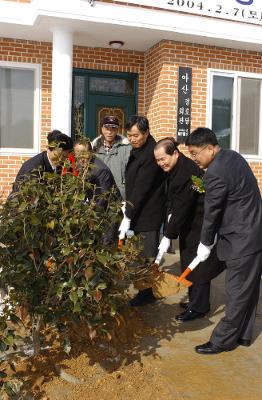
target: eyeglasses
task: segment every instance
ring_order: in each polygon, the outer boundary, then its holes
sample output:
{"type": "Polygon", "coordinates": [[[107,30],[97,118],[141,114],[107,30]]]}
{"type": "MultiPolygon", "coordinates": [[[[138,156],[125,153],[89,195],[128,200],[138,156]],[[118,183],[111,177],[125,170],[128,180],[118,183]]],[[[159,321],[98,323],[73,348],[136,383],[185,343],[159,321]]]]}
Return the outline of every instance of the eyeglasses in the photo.
{"type": "Polygon", "coordinates": [[[190,156],[192,159],[197,159],[197,158],[202,151],[209,146],[208,145],[204,146],[198,153],[191,153],[190,156]]]}

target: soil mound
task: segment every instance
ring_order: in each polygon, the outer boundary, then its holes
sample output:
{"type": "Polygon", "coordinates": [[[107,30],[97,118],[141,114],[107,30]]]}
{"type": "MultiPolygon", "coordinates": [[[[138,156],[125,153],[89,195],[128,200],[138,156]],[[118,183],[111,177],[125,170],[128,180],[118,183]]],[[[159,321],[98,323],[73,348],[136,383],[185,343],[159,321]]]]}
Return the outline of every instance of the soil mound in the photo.
{"type": "MultiPolygon", "coordinates": [[[[70,335],[71,351],[69,356],[61,350],[59,334],[51,327],[45,329],[44,334],[45,347],[38,357],[16,358],[18,378],[24,381],[23,389],[19,399],[30,400],[34,399],[49,400],[104,400],[110,398],[110,400],[147,400],[151,398],[161,400],[174,400],[163,377],[156,367],[151,366],[150,360],[143,356],[143,349],[140,344],[143,337],[150,335],[154,335],[154,331],[144,324],[137,311],[132,309],[127,309],[119,318],[107,340],[97,339],[90,341],[87,327],[76,325],[70,335]]],[[[10,370],[10,376],[14,372],[10,370]]]]}

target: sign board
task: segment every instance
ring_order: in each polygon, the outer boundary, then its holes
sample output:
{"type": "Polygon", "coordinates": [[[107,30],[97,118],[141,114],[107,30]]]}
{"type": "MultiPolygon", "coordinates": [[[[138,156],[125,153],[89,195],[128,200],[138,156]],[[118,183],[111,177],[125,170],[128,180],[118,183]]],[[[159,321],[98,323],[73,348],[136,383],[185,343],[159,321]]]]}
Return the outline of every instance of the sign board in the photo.
{"type": "Polygon", "coordinates": [[[177,108],[177,141],[180,143],[184,143],[187,136],[189,135],[191,126],[191,105],[192,83],[192,68],[186,67],[179,67],[178,80],[178,85],[177,108]]]}
{"type": "MultiPolygon", "coordinates": [[[[262,0],[201,0],[203,1],[195,0],[128,0],[128,3],[168,10],[179,11],[185,13],[196,14],[215,18],[219,18],[262,25],[262,0]]],[[[127,1],[118,0],[118,4],[122,2],[127,4],[127,1]]]]}

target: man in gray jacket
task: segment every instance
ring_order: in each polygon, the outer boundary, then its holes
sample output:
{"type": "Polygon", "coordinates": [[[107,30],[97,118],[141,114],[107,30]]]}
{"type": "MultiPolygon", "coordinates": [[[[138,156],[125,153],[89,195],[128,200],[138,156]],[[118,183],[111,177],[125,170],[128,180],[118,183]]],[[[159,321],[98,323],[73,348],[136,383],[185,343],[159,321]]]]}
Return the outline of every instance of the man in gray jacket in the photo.
{"type": "Polygon", "coordinates": [[[105,116],[103,120],[101,130],[103,134],[93,140],[92,145],[93,149],[97,156],[99,158],[104,162],[111,171],[115,180],[117,186],[120,192],[123,200],[125,198],[125,173],[126,167],[129,157],[130,152],[132,147],[129,143],[128,139],[123,136],[118,134],[119,124],[119,119],[115,116],[105,116]]]}

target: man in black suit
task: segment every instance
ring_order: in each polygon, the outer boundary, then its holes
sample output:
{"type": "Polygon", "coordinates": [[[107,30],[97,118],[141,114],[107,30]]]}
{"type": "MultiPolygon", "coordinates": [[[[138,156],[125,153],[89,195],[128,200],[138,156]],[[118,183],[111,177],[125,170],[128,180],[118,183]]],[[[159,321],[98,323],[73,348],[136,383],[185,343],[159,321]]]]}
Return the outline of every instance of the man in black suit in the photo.
{"type": "Polygon", "coordinates": [[[47,150],[40,153],[35,156],[24,162],[17,175],[13,187],[12,194],[18,191],[20,183],[26,179],[30,179],[31,176],[41,176],[45,172],[61,172],[61,168],[69,153],[73,148],[73,142],[71,138],[65,134],[62,133],[58,130],[54,130],[49,133],[47,137],[48,145],[47,150]]]}
{"type": "MultiPolygon", "coordinates": [[[[135,234],[139,234],[142,240],[143,250],[142,256],[146,258],[155,258],[158,252],[159,238],[159,233],[165,214],[165,185],[164,187],[165,174],[155,162],[154,153],[155,140],[150,134],[148,118],[141,116],[131,116],[126,126],[128,138],[132,148],[126,169],[125,179],[126,185],[126,207],[123,219],[119,229],[120,233],[119,238],[123,240],[129,228],[133,230],[135,234]]],[[[131,306],[139,306],[155,301],[151,287],[139,292],[135,298],[130,301],[131,306]]]]}
{"type": "Polygon", "coordinates": [[[261,196],[256,179],[245,159],[235,151],[221,149],[218,144],[216,136],[209,128],[198,128],[188,136],[186,142],[191,156],[200,167],[207,170],[204,176],[205,193],[205,209],[200,241],[197,254],[203,262],[209,257],[211,246],[218,234],[217,252],[219,260],[224,260],[226,264],[226,276],[225,280],[226,292],[226,302],[225,315],[214,329],[209,342],[195,347],[195,351],[201,354],[213,354],[232,350],[239,345],[250,346],[259,294],[262,268],[262,209],[261,196]]]}

